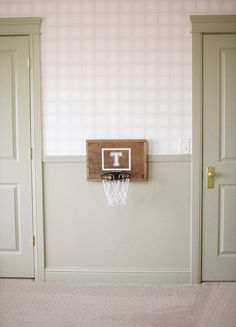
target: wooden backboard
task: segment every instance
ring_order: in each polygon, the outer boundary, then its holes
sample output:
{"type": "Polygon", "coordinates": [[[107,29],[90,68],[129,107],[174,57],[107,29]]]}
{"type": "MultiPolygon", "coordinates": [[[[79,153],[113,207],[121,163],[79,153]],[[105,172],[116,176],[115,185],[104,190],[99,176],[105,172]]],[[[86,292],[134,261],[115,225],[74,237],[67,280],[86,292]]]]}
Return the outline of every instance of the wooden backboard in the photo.
{"type": "Polygon", "coordinates": [[[101,174],[113,171],[126,171],[131,173],[131,181],[147,181],[147,140],[135,140],[131,140],[86,140],[87,150],[87,179],[91,181],[101,181],[101,174]]]}

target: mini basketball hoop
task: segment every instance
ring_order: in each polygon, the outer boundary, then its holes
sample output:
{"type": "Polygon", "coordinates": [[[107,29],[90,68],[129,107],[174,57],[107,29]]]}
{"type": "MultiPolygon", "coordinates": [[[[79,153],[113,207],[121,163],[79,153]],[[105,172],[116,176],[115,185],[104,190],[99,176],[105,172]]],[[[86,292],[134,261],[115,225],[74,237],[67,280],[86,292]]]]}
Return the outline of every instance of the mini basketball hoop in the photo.
{"type": "Polygon", "coordinates": [[[147,141],[142,139],[134,140],[86,140],[87,152],[87,177],[88,181],[102,182],[103,188],[107,201],[107,206],[109,207],[126,205],[129,186],[130,181],[140,182],[147,181],[147,141]]]}
{"type": "Polygon", "coordinates": [[[112,172],[102,174],[101,177],[102,182],[105,195],[106,195],[107,200],[107,204],[108,208],[110,206],[125,205],[127,204],[127,198],[129,185],[131,174],[127,172],[117,171],[110,171],[112,172]]]}

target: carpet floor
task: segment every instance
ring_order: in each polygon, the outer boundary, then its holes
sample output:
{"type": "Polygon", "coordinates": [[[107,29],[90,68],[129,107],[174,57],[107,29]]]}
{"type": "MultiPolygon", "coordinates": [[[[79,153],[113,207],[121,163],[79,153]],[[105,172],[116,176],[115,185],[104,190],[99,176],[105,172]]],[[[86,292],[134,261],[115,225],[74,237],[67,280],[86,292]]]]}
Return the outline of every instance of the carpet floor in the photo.
{"type": "Polygon", "coordinates": [[[65,282],[43,282],[36,283],[31,280],[0,279],[0,327],[152,327],[156,326],[161,327],[236,327],[236,283],[220,282],[204,283],[200,285],[165,284],[109,284],[65,282]]]}

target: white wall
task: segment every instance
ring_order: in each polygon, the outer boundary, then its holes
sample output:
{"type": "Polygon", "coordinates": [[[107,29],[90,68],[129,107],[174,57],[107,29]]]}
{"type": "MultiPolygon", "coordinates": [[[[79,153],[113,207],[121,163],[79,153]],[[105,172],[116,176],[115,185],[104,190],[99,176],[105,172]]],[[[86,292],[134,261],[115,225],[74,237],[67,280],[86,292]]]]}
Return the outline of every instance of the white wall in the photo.
{"type": "Polygon", "coordinates": [[[44,154],[49,155],[85,154],[85,139],[92,138],[145,138],[149,140],[150,153],[179,153],[179,138],[191,139],[191,31],[189,14],[218,14],[227,13],[231,14],[236,12],[236,0],[65,0],[0,0],[0,17],[17,16],[42,16],[42,77],[44,154]]]}
{"type": "Polygon", "coordinates": [[[149,181],[141,183],[136,182],[131,183],[128,195],[128,205],[120,207],[106,207],[106,202],[101,183],[87,182],[85,158],[53,157],[46,158],[44,164],[44,178],[46,269],[46,279],[69,279],[76,278],[80,280],[107,281],[142,281],[189,282],[190,278],[190,174],[191,165],[190,157],[174,156],[155,156],[148,166],[149,174],[149,181]]]}

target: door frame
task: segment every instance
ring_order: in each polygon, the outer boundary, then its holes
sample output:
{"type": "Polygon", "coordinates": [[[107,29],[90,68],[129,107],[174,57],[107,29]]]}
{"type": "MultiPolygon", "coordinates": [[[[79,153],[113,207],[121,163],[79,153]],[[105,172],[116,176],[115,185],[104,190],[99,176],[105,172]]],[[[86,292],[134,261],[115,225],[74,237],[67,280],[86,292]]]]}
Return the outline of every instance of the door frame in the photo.
{"type": "Polygon", "coordinates": [[[192,25],[192,159],[191,182],[192,187],[191,194],[191,256],[190,260],[191,270],[191,283],[201,283],[202,279],[202,208],[203,200],[202,196],[203,178],[203,125],[203,36],[206,34],[219,34],[236,33],[236,15],[194,15],[190,17],[192,25]]]}
{"type": "Polygon", "coordinates": [[[43,192],[42,169],[42,155],[41,122],[41,91],[40,78],[41,74],[40,67],[40,30],[42,18],[38,17],[25,17],[20,18],[0,18],[0,36],[28,36],[29,42],[30,61],[29,65],[30,69],[30,102],[31,124],[31,137],[32,157],[32,161],[31,165],[32,169],[32,197],[33,229],[33,234],[35,238],[34,255],[34,275],[35,281],[43,281],[45,268],[44,259],[44,238],[43,215],[43,192]]]}

